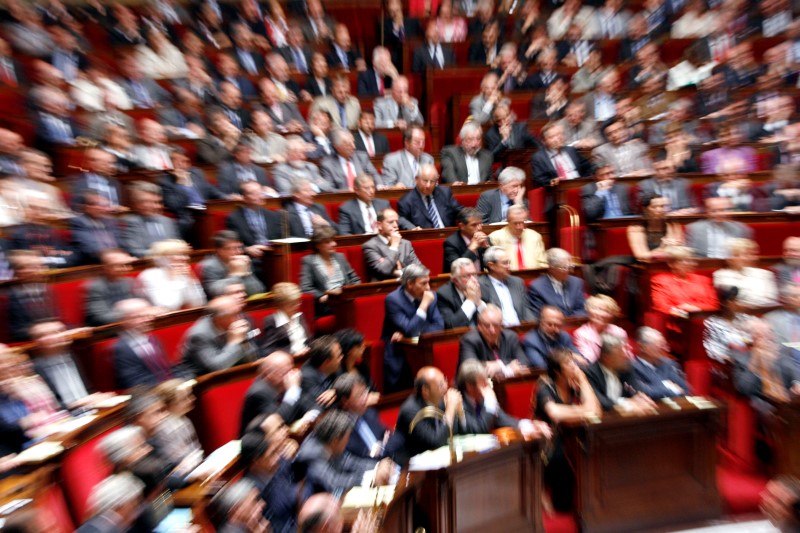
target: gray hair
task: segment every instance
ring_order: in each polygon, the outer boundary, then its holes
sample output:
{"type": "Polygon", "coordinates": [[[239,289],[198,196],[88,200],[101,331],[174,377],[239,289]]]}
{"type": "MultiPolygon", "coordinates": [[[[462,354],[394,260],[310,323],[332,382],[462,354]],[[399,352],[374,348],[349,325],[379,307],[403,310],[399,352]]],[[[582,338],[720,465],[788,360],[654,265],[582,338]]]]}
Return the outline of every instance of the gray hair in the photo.
{"type": "Polygon", "coordinates": [[[462,269],[466,267],[474,264],[472,260],[463,257],[454,260],[451,264],[451,277],[459,277],[462,269]]]}
{"type": "Polygon", "coordinates": [[[482,133],[482,129],[479,123],[471,120],[467,120],[463,125],[459,133],[459,137],[462,139],[466,136],[472,133],[478,132],[482,133]]]}
{"type": "Polygon", "coordinates": [[[291,184],[290,191],[292,194],[296,193],[302,189],[302,188],[311,183],[306,179],[300,178],[298,179],[294,179],[291,184]]]}
{"type": "Polygon", "coordinates": [[[95,516],[119,509],[143,498],[145,486],[141,480],[126,471],[111,476],[98,483],[91,491],[87,503],[90,516],[95,516]]]}
{"type": "Polygon", "coordinates": [[[600,356],[601,358],[614,350],[619,348],[623,348],[625,344],[624,340],[619,337],[607,333],[601,335],[601,343],[600,356]]]}
{"type": "Polygon", "coordinates": [[[545,254],[548,267],[553,268],[563,266],[567,264],[571,264],[572,259],[572,255],[564,249],[558,248],[549,248],[545,254]]]}
{"type": "Polygon", "coordinates": [[[142,298],[127,298],[129,299],[121,300],[112,307],[123,320],[127,319],[132,314],[138,312],[143,309],[150,307],[150,302],[142,298]]]}
{"type": "Polygon", "coordinates": [[[348,136],[352,139],[354,137],[350,131],[343,128],[335,128],[331,133],[331,142],[333,146],[337,147],[345,141],[348,136]]]}
{"type": "Polygon", "coordinates": [[[402,274],[400,279],[401,285],[405,286],[407,284],[414,281],[419,278],[429,276],[430,274],[430,270],[424,266],[419,264],[410,264],[403,269],[402,274]]]}
{"type": "Polygon", "coordinates": [[[525,206],[521,205],[513,205],[508,208],[507,212],[507,216],[506,218],[513,212],[515,212],[520,211],[525,213],[527,219],[527,216],[529,212],[527,208],[525,206]]]}
{"type": "Polygon", "coordinates": [[[515,181],[519,182],[523,182],[527,179],[525,173],[521,168],[511,166],[507,167],[501,171],[498,177],[498,182],[502,185],[515,181]]]}
{"type": "Polygon", "coordinates": [[[246,478],[242,478],[235,482],[229,484],[219,491],[212,501],[212,505],[218,514],[223,517],[227,518],[236,508],[252,491],[257,490],[257,488],[253,482],[246,478]]]}
{"type": "Polygon", "coordinates": [[[657,330],[651,327],[643,326],[636,330],[635,338],[637,345],[651,345],[655,343],[658,339],[663,338],[663,335],[657,330]]]}
{"type": "Polygon", "coordinates": [[[145,437],[144,431],[141,427],[132,425],[122,427],[110,434],[105,436],[98,444],[98,448],[107,461],[115,467],[120,465],[135,451],[134,447],[139,440],[144,441],[145,437]]]}
{"type": "Polygon", "coordinates": [[[487,376],[487,373],[484,362],[477,359],[467,359],[460,364],[457,375],[456,383],[459,390],[463,391],[467,385],[472,385],[476,384],[479,377],[483,376],[487,376]]]}
{"type": "Polygon", "coordinates": [[[484,256],[484,263],[490,263],[497,262],[497,255],[500,253],[505,253],[505,249],[499,246],[491,246],[485,251],[484,256]]]}

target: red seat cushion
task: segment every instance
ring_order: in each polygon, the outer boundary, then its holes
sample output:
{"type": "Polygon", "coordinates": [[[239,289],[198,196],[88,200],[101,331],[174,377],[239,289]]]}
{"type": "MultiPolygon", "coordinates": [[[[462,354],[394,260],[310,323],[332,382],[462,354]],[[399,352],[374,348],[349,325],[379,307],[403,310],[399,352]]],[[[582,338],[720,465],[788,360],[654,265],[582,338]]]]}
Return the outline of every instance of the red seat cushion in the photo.
{"type": "Polygon", "coordinates": [[[116,339],[108,339],[92,344],[88,352],[88,360],[84,366],[88,378],[94,389],[102,392],[113,391],[117,390],[115,375],[113,356],[114,347],[117,341],[116,339]]]}
{"type": "Polygon", "coordinates": [[[196,407],[192,414],[192,418],[198,434],[199,439],[206,453],[210,453],[230,441],[238,438],[240,427],[240,414],[242,410],[245,395],[247,390],[254,381],[254,377],[245,377],[241,379],[219,385],[198,393],[196,407]]]}
{"type": "Polygon", "coordinates": [[[536,389],[536,382],[533,380],[522,381],[505,383],[503,386],[505,395],[502,407],[509,414],[517,418],[526,419],[532,417],[531,401],[536,389]]]}
{"type": "Polygon", "coordinates": [[[38,499],[37,512],[46,515],[46,521],[49,533],[70,533],[75,530],[74,523],[67,506],[64,494],[60,486],[55,484],[51,484],[43,490],[38,499]]]}
{"type": "Polygon", "coordinates": [[[183,338],[188,330],[194,323],[188,322],[154,330],[151,334],[156,337],[162,345],[165,354],[170,364],[175,365],[181,361],[181,350],[183,338]]]}
{"type": "Polygon", "coordinates": [[[84,304],[85,280],[73,280],[75,281],[59,282],[52,285],[56,300],[59,304],[59,314],[62,321],[69,327],[85,325],[84,304]]]}
{"type": "Polygon", "coordinates": [[[476,207],[480,194],[470,193],[472,194],[464,194],[454,195],[455,200],[463,206],[466,207],[476,207]]]}
{"type": "Polygon", "coordinates": [[[430,269],[431,276],[436,276],[442,273],[442,268],[444,256],[443,242],[439,239],[434,240],[425,240],[412,242],[414,250],[421,263],[430,269]]]}
{"type": "Polygon", "coordinates": [[[74,523],[81,523],[87,519],[87,500],[93,488],[112,473],[111,467],[105,460],[97,449],[98,444],[102,438],[117,429],[113,428],[97,437],[93,438],[71,450],[65,456],[61,465],[61,475],[63,483],[64,492],[68,500],[74,523]]]}
{"type": "Polygon", "coordinates": [[[459,356],[459,339],[447,342],[435,343],[432,349],[432,364],[441,370],[448,382],[454,382],[456,375],[459,356]]]}

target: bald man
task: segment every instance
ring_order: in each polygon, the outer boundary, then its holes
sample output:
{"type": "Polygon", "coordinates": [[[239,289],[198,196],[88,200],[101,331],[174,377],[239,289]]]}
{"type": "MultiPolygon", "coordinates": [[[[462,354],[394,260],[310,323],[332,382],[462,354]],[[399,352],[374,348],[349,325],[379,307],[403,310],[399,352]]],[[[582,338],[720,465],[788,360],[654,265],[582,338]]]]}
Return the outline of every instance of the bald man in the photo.
{"type": "Polygon", "coordinates": [[[249,424],[260,415],[278,413],[287,424],[291,424],[302,417],[312,405],[307,405],[303,400],[301,394],[301,375],[300,370],[294,367],[294,361],[291,355],[283,351],[276,351],[259,362],[258,377],[246,392],[241,417],[241,434],[245,432],[249,424]]]}

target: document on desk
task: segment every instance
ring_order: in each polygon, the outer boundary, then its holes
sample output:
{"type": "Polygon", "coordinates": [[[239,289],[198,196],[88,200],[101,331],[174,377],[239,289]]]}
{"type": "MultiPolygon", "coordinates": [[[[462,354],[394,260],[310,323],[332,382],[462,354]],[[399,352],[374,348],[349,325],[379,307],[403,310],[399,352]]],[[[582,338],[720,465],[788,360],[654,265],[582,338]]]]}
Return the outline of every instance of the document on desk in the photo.
{"type": "Polygon", "coordinates": [[[241,449],[241,441],[237,440],[233,440],[218,448],[213,452],[199,465],[189,474],[188,479],[192,481],[195,480],[202,480],[204,482],[218,475],[226,466],[234,461],[239,456],[241,449]]]}
{"type": "Polygon", "coordinates": [[[358,509],[367,508],[379,505],[388,505],[394,497],[395,485],[388,485],[377,487],[364,487],[360,486],[354,487],[345,494],[342,504],[342,509],[358,509]]]}
{"type": "MultiPolygon", "coordinates": [[[[481,434],[479,435],[460,435],[454,437],[454,444],[457,460],[461,460],[463,453],[483,453],[495,449],[499,447],[499,443],[496,437],[490,434],[481,434]]],[[[449,466],[451,462],[449,445],[445,445],[437,449],[424,452],[411,458],[409,462],[409,471],[422,471],[435,470],[449,466]]]]}

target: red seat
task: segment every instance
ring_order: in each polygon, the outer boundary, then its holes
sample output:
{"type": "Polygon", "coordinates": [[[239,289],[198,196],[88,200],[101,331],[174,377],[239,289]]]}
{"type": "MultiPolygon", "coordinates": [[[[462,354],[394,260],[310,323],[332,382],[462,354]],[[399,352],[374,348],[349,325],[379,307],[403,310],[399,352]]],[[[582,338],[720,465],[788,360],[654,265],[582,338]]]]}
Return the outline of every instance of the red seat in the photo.
{"type": "Polygon", "coordinates": [[[441,274],[444,257],[443,241],[439,239],[434,240],[427,240],[415,241],[412,243],[415,252],[421,263],[430,269],[431,276],[435,276],[441,274]]]}
{"type": "Polygon", "coordinates": [[[246,392],[254,380],[254,377],[250,376],[218,385],[202,391],[197,394],[196,406],[191,415],[198,434],[199,439],[206,453],[210,453],[230,441],[238,438],[240,429],[240,417],[246,392]]]}
{"type": "Polygon", "coordinates": [[[59,282],[52,285],[56,300],[59,304],[59,312],[61,320],[69,327],[79,326],[85,324],[84,308],[83,301],[84,303],[85,280],[72,280],[74,281],[59,282]]]}
{"type": "Polygon", "coordinates": [[[508,382],[503,384],[504,396],[502,407],[508,414],[517,418],[527,419],[532,417],[531,401],[536,389],[536,381],[532,380],[526,380],[522,381],[516,381],[508,382]]]}
{"type": "Polygon", "coordinates": [[[352,305],[352,313],[339,314],[337,322],[340,328],[348,327],[352,327],[364,334],[366,340],[370,341],[374,341],[380,338],[385,313],[384,302],[386,295],[383,294],[358,297],[352,305]]]}
{"type": "Polygon", "coordinates": [[[112,428],[106,432],[82,444],[66,453],[61,465],[61,474],[64,492],[67,498],[74,523],[79,524],[84,522],[87,518],[87,500],[93,488],[101,481],[113,473],[111,467],[105,460],[97,449],[98,444],[102,438],[118,428],[112,428]]]}
{"type": "Polygon", "coordinates": [[[448,382],[453,382],[456,376],[459,356],[459,339],[446,342],[434,343],[432,350],[432,365],[440,369],[443,373],[448,382]]]}
{"type": "Polygon", "coordinates": [[[458,203],[465,207],[474,207],[476,206],[480,196],[480,194],[470,193],[472,194],[464,194],[454,195],[454,197],[458,203]]]}
{"type": "Polygon", "coordinates": [[[51,484],[44,489],[38,498],[37,512],[46,516],[46,520],[42,523],[47,523],[49,533],[70,533],[75,530],[74,523],[67,506],[64,494],[60,486],[56,484],[51,484]]]}
{"type": "Polygon", "coordinates": [[[183,339],[189,328],[194,324],[187,322],[154,330],[152,333],[161,343],[169,363],[173,365],[181,362],[181,350],[183,339]]]}
{"type": "Polygon", "coordinates": [[[546,196],[546,191],[543,187],[539,187],[528,191],[528,199],[530,214],[530,219],[534,221],[545,221],[544,208],[546,196]]]}
{"type": "Polygon", "coordinates": [[[115,339],[108,339],[92,344],[89,349],[84,367],[85,371],[90,382],[95,390],[103,392],[108,392],[117,390],[113,358],[113,350],[117,340],[115,339]]]}
{"type": "Polygon", "coordinates": [[[352,267],[363,283],[370,281],[367,277],[361,246],[350,246],[338,248],[338,251],[344,254],[352,267]]]}

